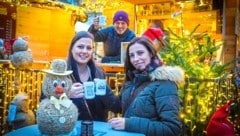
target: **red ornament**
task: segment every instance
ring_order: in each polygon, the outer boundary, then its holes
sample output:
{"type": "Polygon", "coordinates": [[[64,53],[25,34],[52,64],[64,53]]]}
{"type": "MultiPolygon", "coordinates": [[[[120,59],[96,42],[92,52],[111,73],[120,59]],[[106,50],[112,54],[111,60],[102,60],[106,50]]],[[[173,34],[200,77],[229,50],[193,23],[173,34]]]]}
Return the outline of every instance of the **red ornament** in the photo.
{"type": "Polygon", "coordinates": [[[218,109],[212,116],[208,124],[207,129],[207,136],[234,136],[234,127],[232,123],[227,119],[228,116],[230,111],[230,107],[232,103],[232,101],[230,101],[218,109]]]}

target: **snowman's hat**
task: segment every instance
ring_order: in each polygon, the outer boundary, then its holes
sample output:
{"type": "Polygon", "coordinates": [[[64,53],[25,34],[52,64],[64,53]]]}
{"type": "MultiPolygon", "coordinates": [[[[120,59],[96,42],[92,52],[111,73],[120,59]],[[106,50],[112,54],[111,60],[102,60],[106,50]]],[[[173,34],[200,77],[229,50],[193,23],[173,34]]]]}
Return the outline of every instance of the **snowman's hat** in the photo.
{"type": "Polygon", "coordinates": [[[51,63],[51,69],[46,70],[42,70],[43,72],[54,75],[63,76],[69,75],[74,71],[69,70],[68,72],[67,69],[67,64],[65,60],[61,59],[54,59],[51,63]]]}

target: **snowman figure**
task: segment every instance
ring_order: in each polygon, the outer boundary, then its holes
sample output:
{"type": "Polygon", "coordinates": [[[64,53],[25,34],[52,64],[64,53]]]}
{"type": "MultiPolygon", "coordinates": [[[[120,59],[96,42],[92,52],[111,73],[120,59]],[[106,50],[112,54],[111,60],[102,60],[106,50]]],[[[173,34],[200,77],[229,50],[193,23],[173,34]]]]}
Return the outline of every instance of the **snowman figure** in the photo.
{"type": "Polygon", "coordinates": [[[37,120],[38,127],[42,135],[52,135],[56,136],[63,135],[72,135],[73,131],[74,128],[77,121],[78,114],[78,110],[77,108],[68,97],[69,93],[72,83],[71,79],[68,76],[73,72],[71,71],[66,71],[67,65],[65,60],[60,59],[56,59],[52,61],[50,70],[43,70],[46,74],[44,78],[42,86],[42,90],[43,94],[46,98],[42,100],[36,112],[37,120]]]}
{"type": "Polygon", "coordinates": [[[28,42],[23,38],[18,38],[14,41],[13,46],[13,53],[10,57],[11,62],[13,66],[20,69],[24,69],[28,68],[32,65],[33,61],[32,55],[29,50],[28,47],[28,42]]]}

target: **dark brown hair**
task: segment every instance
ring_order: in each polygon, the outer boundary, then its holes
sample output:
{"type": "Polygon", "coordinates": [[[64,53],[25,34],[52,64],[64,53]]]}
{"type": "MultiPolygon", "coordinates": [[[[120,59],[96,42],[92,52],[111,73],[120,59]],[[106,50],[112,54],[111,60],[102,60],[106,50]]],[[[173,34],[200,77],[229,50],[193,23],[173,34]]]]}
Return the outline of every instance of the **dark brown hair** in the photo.
{"type": "MultiPolygon", "coordinates": [[[[76,62],[73,57],[72,50],[73,46],[79,39],[84,38],[89,38],[93,40],[94,42],[94,38],[92,34],[86,31],[78,31],[80,32],[76,33],[74,37],[73,37],[71,42],[70,45],[68,52],[67,63],[67,70],[71,70],[73,71],[72,75],[73,75],[77,82],[80,82],[80,80],[77,67],[78,67],[76,62]]],[[[92,69],[94,65],[95,64],[93,59],[90,59],[88,63],[87,63],[90,67],[90,69],[92,69]]],[[[91,70],[91,72],[93,72],[96,70],[91,70]]],[[[94,75],[93,73],[92,75],[94,75]]]]}
{"type": "Polygon", "coordinates": [[[131,71],[135,70],[135,68],[130,61],[129,52],[129,48],[134,44],[138,43],[146,47],[150,54],[152,54],[152,58],[156,57],[157,55],[157,53],[152,42],[146,37],[136,37],[132,39],[128,45],[126,52],[126,55],[124,67],[124,71],[126,76],[125,77],[125,81],[126,81],[130,80],[128,74],[129,71],[131,71]]]}
{"type": "Polygon", "coordinates": [[[156,27],[161,29],[164,30],[164,26],[161,20],[158,20],[154,19],[156,20],[151,20],[150,19],[149,24],[154,24],[155,26],[156,27]]]}

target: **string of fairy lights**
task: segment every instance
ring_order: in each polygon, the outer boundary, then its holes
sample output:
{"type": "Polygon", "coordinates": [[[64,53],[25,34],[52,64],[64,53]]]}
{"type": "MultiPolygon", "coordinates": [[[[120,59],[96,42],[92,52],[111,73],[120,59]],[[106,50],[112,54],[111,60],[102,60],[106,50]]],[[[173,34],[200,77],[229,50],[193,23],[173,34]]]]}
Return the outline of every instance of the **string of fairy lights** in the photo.
{"type": "MultiPolygon", "coordinates": [[[[191,135],[194,135],[194,131],[195,132],[199,133],[201,130],[202,134],[206,134],[205,129],[208,122],[213,112],[220,106],[225,103],[229,100],[232,100],[234,95],[236,95],[233,89],[234,85],[230,82],[232,82],[232,78],[230,77],[225,79],[222,82],[221,78],[210,79],[206,79],[202,80],[198,79],[193,81],[187,81],[184,88],[183,93],[183,97],[182,95],[183,100],[181,108],[181,112],[180,116],[184,122],[191,130],[191,135]]],[[[236,123],[237,120],[233,120],[233,124],[234,124],[236,128],[239,128],[239,124],[236,123]]]]}
{"type": "MultiPolygon", "coordinates": [[[[189,127],[189,132],[186,132],[187,134],[192,135],[206,134],[205,129],[207,123],[211,115],[217,108],[228,100],[232,99],[236,96],[239,96],[239,91],[236,91],[234,84],[232,82],[232,77],[230,76],[222,80],[222,77],[210,79],[194,79],[187,78],[183,88],[179,88],[181,93],[179,93],[181,100],[181,112],[180,116],[185,124],[189,127]]],[[[43,74],[40,70],[34,69],[27,69],[21,70],[13,68],[10,63],[0,63],[0,110],[0,124],[5,124],[8,112],[8,107],[11,101],[16,94],[20,92],[25,92],[29,95],[30,101],[30,109],[35,110],[38,106],[41,90],[43,74]]],[[[58,8],[65,9],[70,11],[74,10],[71,6],[55,1],[48,3],[32,3],[28,0],[0,0],[0,1],[13,3],[14,4],[24,6],[33,6],[49,8],[58,8]]],[[[98,6],[109,5],[106,1],[96,6],[97,3],[92,3],[88,1],[85,1],[85,6],[89,7],[88,11],[93,10],[99,9],[98,6]]],[[[122,74],[112,75],[112,76],[115,81],[115,86],[120,86],[122,82],[122,74]],[[117,79],[121,78],[121,80],[117,79]]],[[[237,119],[232,119],[233,123],[238,130],[240,129],[239,114],[235,114],[232,118],[239,118],[237,119]]],[[[4,134],[4,129],[1,125],[1,130],[0,134],[4,134]]],[[[115,6],[119,6],[119,3],[111,3],[115,6]]],[[[50,65],[46,64],[46,68],[50,65]]]]}
{"type": "MultiPolygon", "coordinates": [[[[29,97],[29,99],[30,103],[29,108],[35,111],[36,110],[39,103],[41,93],[42,81],[44,74],[41,70],[37,69],[17,69],[11,66],[11,64],[8,60],[4,60],[5,62],[9,62],[10,63],[0,63],[0,75],[1,73],[0,81],[0,112],[1,119],[0,117],[1,128],[1,132],[0,133],[3,134],[7,130],[4,130],[7,124],[7,122],[8,108],[11,102],[15,95],[21,92],[22,92],[26,93],[29,97]]],[[[46,63],[48,64],[41,64],[44,65],[43,67],[48,68],[50,64],[46,63]]]]}
{"type": "Polygon", "coordinates": [[[13,4],[14,5],[27,6],[32,7],[30,6],[44,8],[57,9],[55,8],[64,9],[70,11],[74,11],[79,9],[77,8],[84,9],[89,13],[94,12],[102,12],[104,8],[105,9],[110,9],[123,8],[125,5],[126,1],[118,0],[83,0],[76,5],[76,3],[71,3],[55,0],[0,0],[0,2],[4,2],[13,4]]]}
{"type": "MultiPolygon", "coordinates": [[[[226,100],[231,99],[235,95],[233,89],[233,85],[231,82],[231,78],[228,78],[223,81],[219,78],[203,80],[187,80],[183,88],[184,93],[179,97],[182,97],[181,112],[180,116],[186,125],[188,125],[191,129],[192,134],[196,131],[201,131],[205,133],[204,125],[199,127],[199,124],[206,124],[212,112],[218,107],[222,104],[226,102],[226,100]]],[[[0,100],[1,104],[2,112],[0,113],[2,117],[0,121],[2,124],[6,123],[6,119],[8,111],[8,107],[11,101],[16,94],[20,92],[24,92],[28,94],[30,99],[30,109],[36,110],[39,103],[41,91],[42,81],[44,74],[39,70],[29,69],[19,70],[14,68],[9,64],[4,66],[0,62],[0,72],[2,76],[0,78],[1,96],[0,100]]],[[[114,77],[116,84],[120,84],[122,80],[123,76],[120,72],[115,75],[109,75],[109,77],[114,77]]],[[[232,124],[238,125],[237,120],[232,124]]],[[[47,68],[50,65],[46,65],[47,68]]]]}

